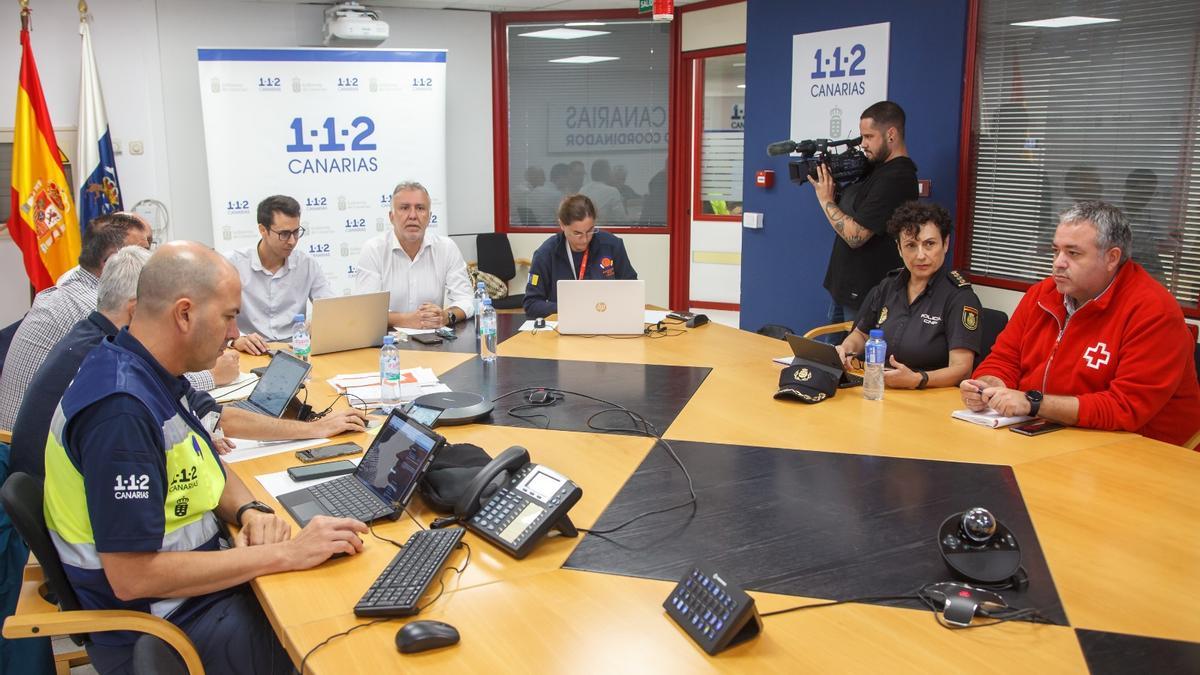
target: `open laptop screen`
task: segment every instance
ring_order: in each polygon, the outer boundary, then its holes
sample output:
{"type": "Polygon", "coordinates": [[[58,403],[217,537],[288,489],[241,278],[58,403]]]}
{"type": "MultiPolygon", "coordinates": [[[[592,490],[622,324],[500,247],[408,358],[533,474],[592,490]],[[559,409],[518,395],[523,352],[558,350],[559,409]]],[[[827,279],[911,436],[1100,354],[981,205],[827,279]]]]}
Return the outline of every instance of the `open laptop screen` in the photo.
{"type": "Polygon", "coordinates": [[[248,398],[253,403],[271,415],[279,417],[298,389],[309,369],[309,364],[281,350],[272,359],[261,379],[248,398]]]}
{"type": "Polygon", "coordinates": [[[392,412],[384,423],[370,449],[358,466],[356,477],[382,500],[388,503],[398,503],[402,506],[406,505],[429,463],[432,455],[443,439],[426,428],[411,421],[397,408],[392,412]]]}

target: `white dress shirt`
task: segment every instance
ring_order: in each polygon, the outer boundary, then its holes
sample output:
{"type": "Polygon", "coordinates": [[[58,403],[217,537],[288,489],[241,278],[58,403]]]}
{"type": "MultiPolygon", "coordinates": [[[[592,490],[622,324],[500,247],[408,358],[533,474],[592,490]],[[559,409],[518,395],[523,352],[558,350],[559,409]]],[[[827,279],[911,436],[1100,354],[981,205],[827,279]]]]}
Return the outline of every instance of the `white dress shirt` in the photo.
{"type": "Polygon", "coordinates": [[[286,341],[291,339],[293,320],[297,314],[307,314],[307,300],[329,297],[334,293],[324,274],[315,260],[297,246],[280,269],[272,273],[263,267],[256,245],[225,254],[237,270],[242,284],[242,305],[237,321],[239,329],[244,335],[254,331],[269,341],[286,341]]]}
{"type": "Polygon", "coordinates": [[[427,302],[442,307],[459,307],[468,319],[473,315],[473,294],[464,258],[456,245],[447,237],[426,231],[421,247],[414,260],[404,252],[393,230],[389,230],[367,240],[363,247],[356,274],[355,294],[390,291],[391,295],[389,310],[393,312],[413,312],[422,304],[427,302]]]}

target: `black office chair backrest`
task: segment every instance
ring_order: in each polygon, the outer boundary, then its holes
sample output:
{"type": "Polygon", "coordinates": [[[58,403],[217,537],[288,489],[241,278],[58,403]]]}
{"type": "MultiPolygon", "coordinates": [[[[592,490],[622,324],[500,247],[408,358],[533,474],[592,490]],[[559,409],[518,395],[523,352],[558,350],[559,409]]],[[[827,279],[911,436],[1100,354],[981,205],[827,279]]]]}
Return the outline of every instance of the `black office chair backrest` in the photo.
{"type": "MultiPolygon", "coordinates": [[[[53,597],[47,595],[47,600],[56,603],[61,610],[68,611],[81,609],[78,599],[68,581],[60,558],[48,531],[43,512],[43,483],[38,479],[21,471],[11,474],[0,489],[0,502],[12,521],[15,528],[39,562],[47,585],[53,597]]],[[[72,639],[78,644],[86,642],[86,635],[71,635],[72,639]]]]}
{"type": "Polygon", "coordinates": [[[506,233],[481,233],[476,236],[477,258],[478,269],[493,275],[506,282],[512,280],[516,275],[516,268],[511,246],[506,233]]]}
{"type": "Polygon", "coordinates": [[[995,309],[984,308],[980,319],[981,343],[981,349],[975,360],[973,369],[977,367],[990,352],[998,336],[1007,324],[1009,317],[1005,312],[995,309]]]}
{"type": "Polygon", "coordinates": [[[781,340],[786,340],[786,335],[795,333],[789,327],[778,324],[766,324],[756,331],[758,334],[781,340]]]}

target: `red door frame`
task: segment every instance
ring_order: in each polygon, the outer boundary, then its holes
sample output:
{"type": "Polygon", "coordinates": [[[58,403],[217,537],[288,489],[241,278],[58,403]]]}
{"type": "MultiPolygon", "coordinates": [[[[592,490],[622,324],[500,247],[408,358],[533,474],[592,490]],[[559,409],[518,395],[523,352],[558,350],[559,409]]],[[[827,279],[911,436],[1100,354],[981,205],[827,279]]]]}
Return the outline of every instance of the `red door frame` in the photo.
{"type": "MultiPolygon", "coordinates": [[[[701,148],[703,125],[703,58],[746,53],[745,43],[678,53],[680,65],[676,72],[683,74],[673,81],[673,94],[677,89],[681,119],[681,137],[690,139],[691,146],[679,149],[681,170],[674,174],[670,189],[676,196],[675,202],[679,220],[675,225],[672,240],[671,307],[684,309],[697,308],[733,311],[740,311],[740,303],[692,301],[690,297],[691,224],[699,210],[698,191],[693,189],[693,183],[700,174],[701,148]]],[[[705,215],[702,220],[739,221],[741,217],[705,215]]]]}

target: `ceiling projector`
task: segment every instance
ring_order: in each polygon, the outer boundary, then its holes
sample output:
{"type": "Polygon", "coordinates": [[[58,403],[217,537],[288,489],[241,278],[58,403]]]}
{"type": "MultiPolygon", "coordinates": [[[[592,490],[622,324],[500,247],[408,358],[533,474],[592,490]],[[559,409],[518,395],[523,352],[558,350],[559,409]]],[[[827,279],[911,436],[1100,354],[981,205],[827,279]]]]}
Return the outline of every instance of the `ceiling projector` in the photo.
{"type": "Polygon", "coordinates": [[[379,45],[389,37],[389,28],[387,23],[381,20],[376,12],[354,1],[338,3],[324,10],[323,45],[331,47],[371,47],[379,45]]]}

